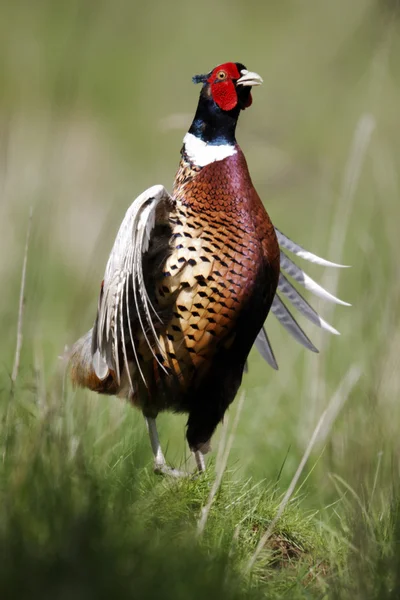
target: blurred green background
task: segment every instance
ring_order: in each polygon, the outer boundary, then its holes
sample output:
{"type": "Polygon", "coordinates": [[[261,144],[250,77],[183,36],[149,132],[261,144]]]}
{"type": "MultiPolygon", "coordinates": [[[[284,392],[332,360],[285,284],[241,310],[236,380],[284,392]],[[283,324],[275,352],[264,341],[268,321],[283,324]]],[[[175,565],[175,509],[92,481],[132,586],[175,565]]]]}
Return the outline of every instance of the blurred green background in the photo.
{"type": "MultiPolygon", "coordinates": [[[[247,158],[253,181],[275,225],[306,248],[326,258],[353,266],[338,273],[311,266],[307,272],[354,306],[337,308],[318,302],[313,303],[342,335],[338,339],[304,325],[321,352],[314,356],[298,346],[270,317],[267,323],[280,368],[275,374],[253,350],[244,384],[246,399],[229,462],[235,478],[271,482],[280,475],[279,488],[285,491],[320,416],[351,366],[362,372],[324,446],[318,445],[306,470],[308,478],[303,490],[305,506],[321,508],[340,497],[334,475],[338,475],[363,497],[372,490],[384,499],[397,485],[399,470],[400,235],[399,179],[400,165],[400,10],[396,0],[287,0],[260,2],[254,0],[139,2],[123,0],[18,0],[1,3],[0,8],[0,236],[1,315],[0,378],[4,412],[14,405],[16,423],[33,415],[36,424],[49,411],[67,410],[59,419],[106,464],[112,448],[128,453],[137,443],[143,451],[133,455],[134,465],[151,471],[151,453],[141,415],[120,401],[62,387],[62,361],[57,357],[93,324],[99,286],[116,231],[130,202],[147,187],[161,182],[171,190],[182,140],[196,108],[199,88],[191,84],[191,76],[227,61],[239,61],[262,76],[265,84],[253,92],[253,106],[240,117],[237,138],[247,158]],[[32,233],[28,257],[21,364],[14,394],[10,398],[10,377],[15,353],[19,292],[29,207],[33,207],[32,233]]],[[[183,417],[163,415],[159,420],[162,443],[172,464],[191,466],[185,447],[183,417]]],[[[29,429],[18,452],[29,454],[29,429]]]]}

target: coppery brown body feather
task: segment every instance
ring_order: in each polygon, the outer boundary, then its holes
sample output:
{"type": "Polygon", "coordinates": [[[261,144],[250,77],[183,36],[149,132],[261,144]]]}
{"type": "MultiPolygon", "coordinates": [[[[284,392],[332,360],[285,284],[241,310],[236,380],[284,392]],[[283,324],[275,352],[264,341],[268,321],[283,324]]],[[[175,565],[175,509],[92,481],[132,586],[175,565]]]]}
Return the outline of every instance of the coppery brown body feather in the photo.
{"type": "MultiPolygon", "coordinates": [[[[252,309],[252,314],[244,326],[248,332],[249,344],[243,343],[239,365],[232,359],[232,368],[237,370],[236,378],[240,384],[242,369],[251,346],[266,317],[276,290],[279,274],[279,248],[273,226],[251,181],[243,154],[238,146],[237,153],[217,163],[194,169],[183,155],[175,182],[173,196],[177,206],[170,216],[172,231],[172,251],[163,268],[161,277],[155,283],[158,308],[171,307],[171,319],[160,329],[160,340],[168,361],[162,361],[168,369],[168,377],[152,357],[146,342],[140,333],[139,352],[146,366],[146,372],[155,383],[147,393],[143,386],[132,400],[148,414],[156,414],[168,404],[177,410],[190,410],[195,401],[195,391],[204,387],[208,379],[216,376],[211,366],[219,361],[218,354],[234,349],[239,317],[252,309]]],[[[230,370],[225,368],[218,374],[218,378],[231,376],[230,370]]],[[[216,381],[209,381],[210,388],[216,385],[216,381]]]]}
{"type": "MultiPolygon", "coordinates": [[[[211,431],[201,435],[202,439],[211,434],[226,407],[233,399],[240,384],[244,364],[251,346],[267,315],[276,290],[279,274],[279,249],[274,228],[252,183],[243,153],[237,145],[235,155],[201,168],[192,166],[183,153],[176,177],[172,196],[176,204],[169,217],[172,234],[170,253],[155,278],[150,274],[151,285],[155,288],[155,307],[158,312],[169,315],[168,320],[157,326],[163,354],[154,348],[159,360],[165,367],[165,372],[153,357],[140,327],[133,331],[147,386],[138,377],[134,381],[134,390],[129,395],[132,402],[150,416],[156,416],[160,410],[170,409],[191,412],[199,402],[198,393],[211,398],[222,383],[232,389],[226,396],[223,407],[216,401],[218,409],[212,422],[211,431]]],[[[100,393],[126,395],[127,378],[118,387],[113,371],[103,382],[98,379],[92,369],[83,372],[81,363],[72,362],[72,380],[100,393]]],[[[208,400],[203,396],[202,405],[205,414],[208,400]]]]}

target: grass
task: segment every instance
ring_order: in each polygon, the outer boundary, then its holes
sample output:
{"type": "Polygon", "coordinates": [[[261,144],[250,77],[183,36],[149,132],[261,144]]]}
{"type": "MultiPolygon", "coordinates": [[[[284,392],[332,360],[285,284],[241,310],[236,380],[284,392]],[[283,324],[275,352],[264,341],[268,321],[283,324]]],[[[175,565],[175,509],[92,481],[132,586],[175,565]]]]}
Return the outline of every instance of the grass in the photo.
{"type": "MultiPolygon", "coordinates": [[[[18,2],[0,4],[0,276],[3,284],[0,300],[0,596],[6,598],[129,598],[178,597],[392,599],[399,597],[399,393],[399,187],[400,155],[398,58],[400,47],[398,3],[381,0],[256,3],[175,2],[140,5],[127,1],[18,2]],[[248,160],[254,182],[274,222],[285,233],[318,254],[353,267],[337,274],[310,267],[310,274],[354,307],[315,306],[343,334],[338,338],[307,329],[321,354],[308,356],[269,318],[267,323],[281,371],[269,371],[253,351],[243,386],[245,398],[227,464],[200,536],[198,524],[222,465],[218,454],[225,438],[219,428],[206,477],[171,483],[152,474],[150,449],[141,415],[120,401],[70,389],[59,355],[92,324],[104,267],[115,233],[129,202],[145,188],[160,182],[170,187],[177,166],[179,149],[197,100],[198,89],[190,84],[191,75],[233,58],[263,75],[265,85],[254,91],[254,103],[239,122],[238,138],[248,160]],[[335,396],[338,404],[317,438],[291,495],[290,485],[322,414],[335,396]],[[23,318],[19,318],[21,279],[31,206],[33,210],[25,279],[23,318]],[[270,534],[251,571],[247,567],[264,533],[270,534]],[[347,392],[343,386],[349,372],[361,374],[347,392]]],[[[183,416],[161,415],[159,426],[168,461],[176,467],[194,468],[185,446],[183,416]]],[[[229,413],[228,439],[235,418],[229,413]]]]}
{"type": "MultiPolygon", "coordinates": [[[[187,597],[189,582],[191,597],[198,598],[205,593],[220,594],[224,597],[245,597],[250,591],[257,597],[271,586],[271,578],[282,587],[282,568],[287,565],[289,573],[284,581],[293,585],[303,581],[304,590],[315,584],[310,568],[318,569],[324,555],[322,538],[313,524],[313,516],[300,510],[298,500],[291,504],[275,531],[272,541],[258,563],[256,580],[242,578],[242,572],[262,532],[276,512],[280,499],[277,488],[264,482],[236,481],[228,472],[215,499],[203,535],[197,540],[197,519],[209,493],[213,475],[180,481],[162,480],[152,473],[151,468],[138,465],[136,461],[146,451],[143,442],[127,447],[131,422],[124,422],[107,440],[107,458],[99,447],[97,435],[92,441],[91,423],[86,420],[91,405],[74,408],[67,404],[50,407],[38,419],[37,407],[10,408],[8,436],[2,439],[3,460],[0,479],[8,485],[2,488],[2,514],[0,531],[1,562],[0,587],[3,597],[108,597],[111,592],[119,598],[129,598],[134,591],[140,597],[187,597]]],[[[111,402],[107,411],[108,421],[115,419],[115,410],[111,402]]],[[[132,421],[128,412],[125,421],[132,421]]]]}

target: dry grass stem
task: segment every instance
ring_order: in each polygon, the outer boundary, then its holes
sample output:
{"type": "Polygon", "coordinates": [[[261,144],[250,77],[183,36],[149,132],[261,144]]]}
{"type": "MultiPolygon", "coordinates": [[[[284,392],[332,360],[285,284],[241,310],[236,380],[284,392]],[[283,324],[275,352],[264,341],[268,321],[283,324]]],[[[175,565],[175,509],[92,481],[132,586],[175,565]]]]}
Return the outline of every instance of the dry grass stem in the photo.
{"type": "Polygon", "coordinates": [[[292,495],[306,463],[317,441],[320,443],[324,443],[339,412],[345,402],[359,379],[361,374],[361,369],[357,366],[352,366],[347,373],[333,397],[331,399],[326,410],[322,414],[313,433],[293,478],[281,502],[276,515],[261,538],[247,566],[247,571],[251,570],[256,560],[272,533],[276,524],[282,515],[292,495]]]}
{"type": "Polygon", "coordinates": [[[216,476],[209,495],[207,502],[201,511],[201,514],[198,523],[197,531],[198,535],[202,534],[206,525],[210,510],[215,497],[221,484],[222,478],[226,468],[227,463],[234,439],[246,395],[244,391],[240,395],[238,402],[236,414],[228,440],[225,446],[225,440],[227,432],[227,423],[224,429],[219,446],[216,467],[216,476]]]}
{"type": "Polygon", "coordinates": [[[32,220],[33,211],[31,206],[30,210],[25,247],[20,289],[19,304],[17,331],[17,336],[16,349],[11,379],[12,387],[13,387],[16,381],[19,371],[20,359],[23,337],[23,317],[25,302],[25,295],[26,273],[28,253],[30,239],[32,220]]]}
{"type": "MultiPolygon", "coordinates": [[[[338,199],[331,229],[329,245],[327,255],[339,263],[349,264],[343,257],[344,246],[351,220],[356,195],[367,153],[376,124],[375,117],[370,113],[364,112],[360,117],[356,125],[343,177],[341,192],[338,199]]],[[[310,372],[306,380],[307,382],[311,381],[311,404],[307,424],[314,422],[319,411],[318,406],[318,398],[325,396],[325,378],[323,372],[324,365],[320,363],[316,364],[310,356],[309,363],[310,372]]],[[[335,295],[338,295],[340,269],[326,270],[321,283],[335,295]]],[[[321,352],[331,343],[331,339],[320,330],[317,335],[317,346],[321,352]]],[[[329,322],[333,322],[336,305],[331,304],[324,307],[324,318],[329,322]]]]}
{"type": "MultiPolygon", "coordinates": [[[[359,119],[356,126],[348,159],[344,175],[341,194],[338,202],[329,246],[328,255],[334,257],[337,262],[342,262],[343,250],[352,211],[354,203],[355,195],[360,179],[367,152],[376,123],[373,115],[369,113],[363,113],[359,119]]],[[[329,280],[333,286],[332,291],[333,294],[337,293],[339,271],[334,271],[329,280]]]]}

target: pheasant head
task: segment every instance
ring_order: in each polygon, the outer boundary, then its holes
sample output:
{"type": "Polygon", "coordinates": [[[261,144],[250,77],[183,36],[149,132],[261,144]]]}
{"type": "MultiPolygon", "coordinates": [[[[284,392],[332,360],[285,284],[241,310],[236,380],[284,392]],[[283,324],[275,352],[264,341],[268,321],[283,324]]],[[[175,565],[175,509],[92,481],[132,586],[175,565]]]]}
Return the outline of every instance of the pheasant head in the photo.
{"type": "Polygon", "coordinates": [[[263,79],[256,73],[248,71],[242,63],[231,63],[220,64],[207,74],[193,76],[193,83],[203,83],[196,113],[189,132],[205,142],[213,144],[234,144],[236,125],[240,112],[251,105],[252,101],[251,90],[252,86],[262,85],[263,79]]]}

